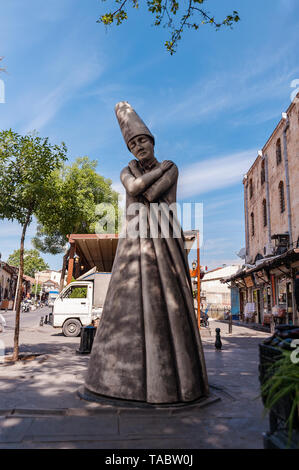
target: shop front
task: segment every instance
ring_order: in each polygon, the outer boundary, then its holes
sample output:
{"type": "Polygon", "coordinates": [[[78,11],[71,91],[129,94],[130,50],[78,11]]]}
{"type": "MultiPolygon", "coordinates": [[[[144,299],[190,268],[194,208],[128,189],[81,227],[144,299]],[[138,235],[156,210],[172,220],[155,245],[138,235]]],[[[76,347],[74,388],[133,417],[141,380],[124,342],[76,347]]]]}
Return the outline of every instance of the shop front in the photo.
{"type": "Polygon", "coordinates": [[[280,323],[288,323],[292,321],[293,315],[293,283],[292,279],[291,274],[287,275],[281,275],[276,277],[277,295],[277,309],[275,309],[275,313],[277,311],[278,318],[280,323]]]}
{"type": "Polygon", "coordinates": [[[2,263],[2,265],[0,268],[0,310],[13,310],[13,304],[15,293],[17,278],[16,269],[10,266],[6,263],[2,263]]]}
{"type": "Polygon", "coordinates": [[[299,248],[295,248],[279,256],[265,259],[259,262],[256,266],[248,268],[244,268],[235,275],[222,281],[229,282],[232,288],[239,287],[240,315],[240,319],[247,322],[255,322],[266,326],[270,324],[272,317],[275,324],[299,324],[298,307],[296,301],[295,283],[299,272],[299,248]]]}

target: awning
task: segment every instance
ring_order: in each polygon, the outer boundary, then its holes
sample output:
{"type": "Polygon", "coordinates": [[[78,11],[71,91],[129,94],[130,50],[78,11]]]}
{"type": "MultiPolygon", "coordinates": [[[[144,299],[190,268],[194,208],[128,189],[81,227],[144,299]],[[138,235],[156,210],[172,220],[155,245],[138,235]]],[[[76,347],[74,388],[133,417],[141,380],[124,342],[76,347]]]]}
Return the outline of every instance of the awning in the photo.
{"type": "Polygon", "coordinates": [[[285,265],[288,263],[291,267],[291,263],[299,261],[299,248],[288,250],[288,251],[278,256],[270,257],[272,258],[267,258],[260,260],[257,264],[250,268],[246,268],[230,277],[223,278],[223,282],[231,282],[243,279],[250,275],[255,273],[266,269],[269,270],[285,265]]]}
{"type": "MultiPolygon", "coordinates": [[[[78,263],[84,266],[84,272],[96,267],[98,272],[111,272],[118,244],[118,234],[73,234],[69,236],[69,242],[71,245],[71,250],[70,259],[76,259],[76,254],[79,258],[78,263]]],[[[188,255],[193,245],[194,241],[196,241],[197,231],[184,231],[185,243],[185,248],[188,255]]],[[[74,271],[69,264],[69,271],[74,271]]]]}
{"type": "Polygon", "coordinates": [[[111,272],[113,263],[115,256],[118,243],[118,234],[72,234],[69,238],[70,245],[74,244],[74,250],[87,270],[96,267],[99,272],[111,272]]]}

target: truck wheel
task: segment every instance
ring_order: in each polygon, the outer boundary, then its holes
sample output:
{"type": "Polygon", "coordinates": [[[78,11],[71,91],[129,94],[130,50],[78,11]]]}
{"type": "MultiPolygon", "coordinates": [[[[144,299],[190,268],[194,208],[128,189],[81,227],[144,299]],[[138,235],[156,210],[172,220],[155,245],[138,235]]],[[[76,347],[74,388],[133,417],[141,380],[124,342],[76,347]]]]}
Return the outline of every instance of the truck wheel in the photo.
{"type": "Polygon", "coordinates": [[[70,320],[66,320],[63,326],[63,334],[68,337],[76,337],[80,335],[81,328],[81,324],[79,320],[75,319],[68,319],[70,320]]]}

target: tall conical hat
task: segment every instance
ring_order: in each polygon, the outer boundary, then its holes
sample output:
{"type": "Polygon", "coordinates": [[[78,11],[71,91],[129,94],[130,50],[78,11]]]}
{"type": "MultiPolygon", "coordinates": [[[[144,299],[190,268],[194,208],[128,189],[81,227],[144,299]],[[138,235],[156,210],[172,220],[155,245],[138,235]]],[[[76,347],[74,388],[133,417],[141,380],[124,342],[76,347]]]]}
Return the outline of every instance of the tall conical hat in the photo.
{"type": "Polygon", "coordinates": [[[139,135],[145,135],[150,136],[153,140],[154,143],[155,141],[154,137],[151,133],[145,124],[128,102],[123,101],[116,104],[115,108],[115,112],[125,141],[128,147],[128,142],[133,138],[139,135]]]}

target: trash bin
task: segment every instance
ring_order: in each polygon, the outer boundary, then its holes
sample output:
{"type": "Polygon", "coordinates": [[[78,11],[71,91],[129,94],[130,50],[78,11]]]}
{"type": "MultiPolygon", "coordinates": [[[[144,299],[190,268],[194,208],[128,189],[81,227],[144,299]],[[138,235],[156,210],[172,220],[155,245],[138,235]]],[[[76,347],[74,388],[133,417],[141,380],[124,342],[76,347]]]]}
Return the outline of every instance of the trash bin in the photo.
{"type": "Polygon", "coordinates": [[[76,351],[77,354],[90,354],[92,348],[93,342],[97,329],[96,327],[92,326],[84,326],[86,327],[81,327],[81,336],[80,347],[76,351]]]}

